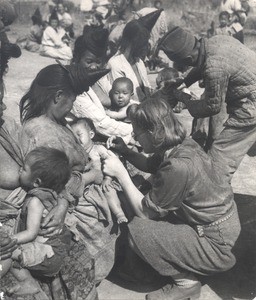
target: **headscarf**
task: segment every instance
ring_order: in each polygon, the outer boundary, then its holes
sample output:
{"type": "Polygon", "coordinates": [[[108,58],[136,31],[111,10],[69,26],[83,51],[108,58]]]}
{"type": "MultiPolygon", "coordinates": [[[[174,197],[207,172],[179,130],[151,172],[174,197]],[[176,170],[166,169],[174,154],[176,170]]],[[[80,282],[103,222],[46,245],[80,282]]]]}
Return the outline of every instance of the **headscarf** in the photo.
{"type": "Polygon", "coordinates": [[[86,25],[83,30],[83,35],[79,36],[76,41],[74,47],[73,59],[78,62],[81,58],[84,52],[87,50],[89,51],[97,57],[104,57],[106,53],[108,42],[108,38],[109,34],[108,30],[99,26],[92,26],[86,25]]]}
{"type": "Polygon", "coordinates": [[[64,65],[57,60],[58,64],[50,65],[42,69],[38,74],[36,78],[36,82],[38,86],[45,87],[49,87],[59,81],[56,77],[53,81],[53,76],[57,76],[62,79],[58,82],[62,82],[62,84],[69,85],[75,93],[78,95],[85,91],[88,91],[90,86],[94,84],[102,77],[106,75],[109,71],[109,69],[90,70],[86,70],[84,67],[79,64],[75,63],[70,65],[64,65]],[[59,67],[66,71],[64,73],[60,71],[59,67]],[[68,79],[65,74],[65,73],[66,72],[68,79]]]}
{"type": "Polygon", "coordinates": [[[51,20],[55,20],[59,21],[58,14],[57,16],[57,11],[54,9],[51,14],[49,18],[49,23],[51,20]]]}
{"type": "Polygon", "coordinates": [[[85,91],[88,91],[90,86],[94,85],[100,78],[106,75],[109,71],[109,69],[89,70],[87,70],[79,64],[71,64],[73,65],[69,65],[65,66],[65,68],[68,72],[71,83],[73,89],[76,93],[78,95],[85,91]]]}
{"type": "Polygon", "coordinates": [[[42,16],[40,12],[39,8],[37,8],[31,18],[33,22],[37,24],[41,24],[42,22],[42,16]]]}
{"type": "Polygon", "coordinates": [[[164,9],[160,9],[153,12],[145,16],[138,18],[140,19],[133,20],[126,24],[125,28],[124,28],[121,40],[121,44],[120,45],[121,51],[123,51],[130,45],[132,45],[134,49],[134,56],[138,56],[139,58],[139,54],[140,50],[144,48],[146,43],[148,43],[150,37],[150,33],[160,15],[163,10],[164,9]]]}

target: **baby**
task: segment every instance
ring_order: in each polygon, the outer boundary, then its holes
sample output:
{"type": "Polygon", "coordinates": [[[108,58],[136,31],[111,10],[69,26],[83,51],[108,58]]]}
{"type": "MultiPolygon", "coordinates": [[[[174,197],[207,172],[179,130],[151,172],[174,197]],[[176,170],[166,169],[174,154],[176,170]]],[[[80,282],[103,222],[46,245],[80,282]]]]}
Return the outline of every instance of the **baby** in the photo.
{"type": "Polygon", "coordinates": [[[2,275],[4,275],[9,269],[20,283],[8,289],[7,294],[14,294],[18,295],[31,294],[38,292],[40,288],[30,274],[28,270],[36,272],[37,276],[44,276],[51,277],[55,275],[59,272],[61,266],[61,262],[68,253],[71,239],[71,234],[65,227],[60,234],[47,238],[38,235],[41,226],[42,218],[48,214],[57,203],[57,195],[63,190],[71,175],[71,169],[69,165],[69,161],[65,153],[56,149],[45,147],[38,147],[28,153],[25,159],[24,165],[20,172],[20,184],[27,193],[21,212],[17,233],[13,236],[19,246],[13,253],[12,258],[2,262],[2,275]],[[12,267],[12,260],[17,261],[16,264],[20,263],[18,268],[12,267]]]}
{"type": "MultiPolygon", "coordinates": [[[[171,82],[173,79],[175,82],[175,79],[179,78],[179,72],[175,69],[170,67],[162,69],[160,72],[159,72],[157,77],[156,80],[157,89],[160,89],[164,87],[166,82],[171,82]]],[[[174,108],[173,106],[173,110],[175,113],[179,113],[185,108],[185,104],[181,102],[178,102],[174,108]]],[[[189,94],[190,92],[189,90],[185,88],[185,89],[181,90],[185,93],[189,94]]],[[[170,92],[175,89],[174,87],[170,92]]],[[[174,97],[175,99],[175,96],[174,97]]]]}
{"type": "Polygon", "coordinates": [[[111,108],[105,111],[108,116],[117,120],[121,120],[125,122],[130,122],[128,118],[127,117],[127,109],[131,104],[138,103],[130,98],[133,96],[133,83],[129,78],[125,77],[120,77],[113,81],[112,88],[109,93],[109,94],[111,101],[111,108]]]}
{"type": "MultiPolygon", "coordinates": [[[[72,130],[79,140],[81,144],[85,150],[88,154],[91,161],[91,168],[102,171],[101,164],[101,160],[106,158],[108,150],[102,145],[94,143],[93,139],[95,135],[96,131],[93,123],[91,119],[85,118],[79,118],[74,121],[71,125],[72,130]]],[[[102,188],[106,198],[108,202],[109,207],[113,214],[116,216],[118,224],[123,223],[128,221],[121,207],[119,198],[113,184],[112,178],[108,176],[105,176],[102,183],[102,188]]]]}

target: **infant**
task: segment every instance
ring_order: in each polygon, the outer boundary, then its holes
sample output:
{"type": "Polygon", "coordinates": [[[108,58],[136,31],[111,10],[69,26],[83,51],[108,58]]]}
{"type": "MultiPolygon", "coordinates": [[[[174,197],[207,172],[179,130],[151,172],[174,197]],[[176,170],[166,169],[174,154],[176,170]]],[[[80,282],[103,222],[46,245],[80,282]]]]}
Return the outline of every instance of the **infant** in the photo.
{"type": "Polygon", "coordinates": [[[127,109],[131,104],[138,103],[130,98],[133,96],[133,83],[129,78],[125,77],[120,77],[113,81],[112,88],[109,94],[111,101],[111,105],[110,109],[106,110],[106,114],[110,117],[121,121],[130,123],[130,122],[127,116],[127,109]]]}
{"type": "MultiPolygon", "coordinates": [[[[85,118],[79,118],[74,121],[71,125],[72,130],[89,156],[91,163],[91,168],[101,171],[102,167],[101,160],[107,157],[108,151],[106,147],[101,144],[97,144],[93,141],[96,131],[95,127],[91,119],[85,118]]],[[[123,223],[128,221],[121,207],[120,201],[116,191],[117,187],[117,183],[113,182],[111,177],[105,175],[102,184],[102,188],[106,198],[108,202],[109,207],[112,212],[116,217],[118,224],[123,223]]]]}

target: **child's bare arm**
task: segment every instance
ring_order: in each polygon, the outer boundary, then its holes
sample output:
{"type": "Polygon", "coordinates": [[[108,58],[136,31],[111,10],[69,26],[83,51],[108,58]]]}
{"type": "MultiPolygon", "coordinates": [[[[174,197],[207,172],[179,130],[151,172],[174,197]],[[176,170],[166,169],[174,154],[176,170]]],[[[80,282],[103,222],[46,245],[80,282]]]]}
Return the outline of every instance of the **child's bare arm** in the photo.
{"type": "Polygon", "coordinates": [[[122,120],[126,118],[127,118],[127,111],[126,113],[127,107],[125,107],[123,108],[118,111],[106,110],[106,114],[110,117],[117,120],[122,120]]]}
{"type": "Polygon", "coordinates": [[[42,217],[43,213],[44,207],[40,200],[36,197],[33,197],[30,201],[27,208],[27,217],[26,230],[18,233],[13,236],[17,239],[18,244],[22,244],[27,243],[34,240],[37,236],[39,231],[42,217]]]}

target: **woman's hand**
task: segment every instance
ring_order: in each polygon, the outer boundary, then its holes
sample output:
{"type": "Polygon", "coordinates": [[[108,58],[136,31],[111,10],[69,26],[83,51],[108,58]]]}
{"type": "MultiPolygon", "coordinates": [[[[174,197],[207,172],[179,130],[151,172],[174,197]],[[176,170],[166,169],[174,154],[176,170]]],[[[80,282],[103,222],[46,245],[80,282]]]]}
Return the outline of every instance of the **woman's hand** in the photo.
{"type": "Polygon", "coordinates": [[[120,160],[112,151],[108,151],[108,155],[106,159],[103,160],[103,173],[111,177],[115,177],[118,179],[125,173],[127,173],[127,171],[124,166],[120,160]]]}
{"type": "Polygon", "coordinates": [[[8,234],[2,231],[0,231],[0,261],[3,260],[7,260],[5,259],[11,258],[13,252],[17,247],[17,240],[15,239],[11,239],[8,234]]]}
{"type": "Polygon", "coordinates": [[[62,232],[65,218],[68,207],[68,202],[63,198],[60,199],[61,202],[52,209],[44,219],[41,225],[41,229],[39,233],[39,234],[44,236],[47,237],[53,236],[61,233],[62,232]]]}
{"type": "Polygon", "coordinates": [[[125,154],[128,150],[129,149],[121,137],[113,136],[112,136],[107,140],[106,145],[108,149],[112,149],[121,154],[125,155],[125,154]]]}

